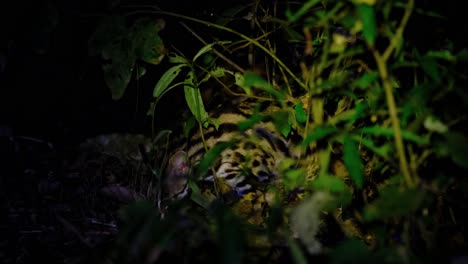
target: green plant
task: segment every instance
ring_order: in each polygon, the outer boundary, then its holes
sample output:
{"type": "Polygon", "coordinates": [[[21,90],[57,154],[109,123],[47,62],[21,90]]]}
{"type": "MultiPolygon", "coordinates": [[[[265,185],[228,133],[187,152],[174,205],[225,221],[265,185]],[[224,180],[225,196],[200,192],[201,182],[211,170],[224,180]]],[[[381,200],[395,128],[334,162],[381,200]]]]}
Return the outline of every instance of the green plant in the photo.
{"type": "MultiPolygon", "coordinates": [[[[183,20],[181,25],[191,33],[197,33],[184,23],[202,24],[214,35],[220,31],[231,34],[228,39],[207,41],[197,35],[203,46],[192,56],[184,56],[180,53],[169,52],[169,62],[174,64],[161,77],[153,89],[154,101],[148,113],[154,118],[159,100],[170,91],[183,86],[187,106],[199,125],[199,129],[218,124],[205,108],[202,94],[205,85],[214,79],[221,88],[215,92],[276,102],[282,110],[271,117],[279,131],[286,137],[293,131],[301,136],[301,151],[311,148],[319,152],[321,169],[310,187],[300,180],[302,173],[284,168],[289,189],[299,186],[328,194],[323,206],[309,206],[305,213],[296,213],[295,224],[302,231],[311,215],[315,216],[324,210],[339,223],[346,237],[332,242],[327,257],[337,263],[347,262],[340,256],[353,253],[353,259],[370,262],[378,260],[395,263],[408,262],[414,259],[427,260],[436,255],[432,250],[442,248],[444,257],[459,254],[465,243],[445,235],[448,229],[456,236],[465,237],[462,199],[468,182],[463,177],[468,163],[466,159],[468,140],[463,134],[466,115],[467,93],[460,89],[466,79],[463,73],[466,51],[436,46],[422,49],[405,40],[405,31],[415,13],[420,17],[434,15],[416,6],[413,0],[403,1],[322,1],[310,0],[300,4],[289,2],[285,7],[275,0],[271,5],[253,0],[254,14],[249,18],[257,35],[249,36],[223,22],[216,23],[161,10],[140,10],[146,16],[166,16],[183,20]],[[226,55],[234,52],[263,59],[266,78],[245,70],[226,55]],[[282,56],[282,42],[300,50],[300,54],[282,56]],[[346,224],[348,219],[358,222],[359,230],[346,224]],[[345,169],[335,168],[337,154],[345,169]],[[456,244],[457,249],[445,248],[444,243],[456,244]],[[445,107],[454,99],[459,107],[445,107]],[[452,172],[446,171],[449,166],[457,169],[452,172]],[[235,81],[226,82],[226,75],[235,81]],[[280,9],[283,13],[267,11],[280,9]]],[[[237,224],[239,220],[228,211],[220,210],[202,217],[201,229],[225,228],[223,220],[237,224]]],[[[272,224],[267,231],[288,241],[294,260],[303,263],[312,251],[305,251],[286,235],[284,226],[275,232],[272,224]]],[[[314,248],[317,241],[303,238],[318,235],[314,227],[312,233],[298,235],[305,248],[314,248]]],[[[239,252],[243,238],[221,246],[227,252],[239,252]]],[[[262,114],[255,115],[240,126],[250,126],[262,120],[262,114]]],[[[114,98],[119,98],[130,79],[125,75],[119,89],[114,98]]],[[[126,50],[130,55],[124,66],[133,65],[137,53],[126,50]]],[[[247,237],[255,233],[245,229],[247,237]]],[[[209,163],[216,157],[207,157],[209,163]]],[[[208,170],[208,165],[201,170],[208,170]]]]}

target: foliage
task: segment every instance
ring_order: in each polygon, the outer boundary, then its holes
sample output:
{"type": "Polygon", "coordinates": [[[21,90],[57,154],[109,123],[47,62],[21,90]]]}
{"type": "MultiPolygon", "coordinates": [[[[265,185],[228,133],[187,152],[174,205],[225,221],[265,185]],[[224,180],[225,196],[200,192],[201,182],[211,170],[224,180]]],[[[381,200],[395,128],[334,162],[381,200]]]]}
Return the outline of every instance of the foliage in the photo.
{"type": "MultiPolygon", "coordinates": [[[[293,162],[282,163],[286,190],[304,189],[310,191],[308,199],[299,198],[298,206],[286,203],[281,191],[271,190],[274,198],[269,204],[270,227],[249,226],[223,204],[217,205],[217,199],[197,209],[186,200],[176,206],[177,210],[166,215],[175,221],[158,223],[161,240],[153,242],[173,253],[180,248],[192,257],[198,249],[202,251],[195,260],[206,261],[214,247],[219,251],[221,261],[237,263],[259,258],[279,262],[290,255],[298,264],[322,255],[336,264],[347,262],[346,255],[360,263],[379,261],[395,263],[430,260],[435,254],[448,258],[461,253],[460,249],[467,245],[442,234],[448,229],[455,230],[455,234],[466,238],[463,211],[466,206],[456,198],[464,193],[468,140],[465,133],[467,92],[461,89],[466,79],[463,71],[467,50],[456,50],[452,45],[419,47],[408,41],[405,33],[411,25],[410,17],[425,17],[433,14],[413,1],[321,1],[309,0],[302,4],[290,1],[267,3],[252,1],[253,13],[249,13],[252,24],[239,26],[233,22],[210,22],[166,11],[140,10],[153,20],[144,19],[127,29],[123,17],[112,17],[99,25],[91,41],[94,52],[112,61],[103,70],[114,99],[120,98],[130,81],[130,74],[137,58],[152,64],[160,63],[162,45],[157,33],[162,27],[153,19],[163,17],[182,20],[181,25],[200,40],[201,44],[191,57],[175,49],[169,51],[168,60],[172,65],[162,74],[153,89],[154,100],[148,112],[151,117],[158,115],[158,104],[175,89],[183,89],[186,105],[201,128],[218,125],[217,119],[211,119],[203,93],[214,82],[220,88],[214,93],[274,102],[281,110],[274,113],[254,112],[252,117],[239,125],[240,132],[263,120],[271,120],[283,136],[300,135],[299,151],[304,155],[311,149],[319,153],[320,171],[312,182],[304,180],[304,171],[293,167],[293,162]],[[182,221],[174,217],[188,210],[194,230],[182,228],[191,244],[183,246],[173,232],[182,221]],[[255,68],[255,61],[261,61],[263,76],[254,70],[245,70],[235,62],[251,55],[251,64],[243,67],[255,68]],[[206,41],[184,23],[204,26],[213,38],[206,41]],[[282,248],[280,256],[263,255],[262,249],[282,248]],[[334,236],[333,222],[338,225],[339,235],[334,236]],[[456,249],[446,249],[445,243],[455,244],[456,249]],[[177,249],[168,247],[169,239],[177,249]],[[322,237],[336,237],[332,242],[322,237]],[[447,252],[433,252],[441,247],[447,252]],[[199,232],[208,232],[205,238],[199,232]]],[[[236,142],[229,142],[209,150],[198,168],[197,175],[205,174],[221,151],[236,142]]],[[[234,15],[241,17],[243,10],[239,7],[228,11],[241,10],[234,15]]],[[[193,201],[202,192],[195,189],[193,201]]]]}

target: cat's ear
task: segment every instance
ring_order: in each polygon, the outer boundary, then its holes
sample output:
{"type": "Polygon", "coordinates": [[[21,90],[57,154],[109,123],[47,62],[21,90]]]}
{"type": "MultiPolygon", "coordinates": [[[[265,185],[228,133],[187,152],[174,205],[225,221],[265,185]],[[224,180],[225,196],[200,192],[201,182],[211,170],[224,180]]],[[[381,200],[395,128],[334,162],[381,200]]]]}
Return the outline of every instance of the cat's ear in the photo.
{"type": "Polygon", "coordinates": [[[179,199],[185,197],[188,193],[188,188],[187,184],[190,173],[190,165],[185,151],[178,151],[170,157],[165,173],[163,183],[164,192],[172,199],[179,199]]]}

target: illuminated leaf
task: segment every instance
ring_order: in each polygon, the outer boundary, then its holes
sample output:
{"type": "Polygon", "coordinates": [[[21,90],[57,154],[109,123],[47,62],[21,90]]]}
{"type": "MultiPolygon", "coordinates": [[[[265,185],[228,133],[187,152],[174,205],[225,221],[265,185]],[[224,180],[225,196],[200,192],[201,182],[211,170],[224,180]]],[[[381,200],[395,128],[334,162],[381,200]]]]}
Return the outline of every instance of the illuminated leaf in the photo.
{"type": "Polygon", "coordinates": [[[363,34],[364,38],[369,45],[373,46],[376,38],[377,32],[377,28],[374,7],[368,4],[364,3],[357,5],[357,9],[363,24],[363,34]]]}
{"type": "Polygon", "coordinates": [[[179,74],[181,71],[182,67],[186,66],[188,65],[183,64],[179,64],[177,65],[172,67],[165,72],[161,77],[155,86],[154,90],[153,91],[153,95],[154,97],[158,97],[162,95],[166,90],[172,82],[179,74]]]}
{"type": "Polygon", "coordinates": [[[184,90],[185,98],[190,110],[197,120],[198,122],[203,123],[208,120],[208,115],[205,109],[202,98],[199,88],[195,86],[194,81],[194,74],[191,70],[188,74],[184,84],[184,90]]]}
{"type": "Polygon", "coordinates": [[[295,112],[296,120],[300,123],[305,123],[307,119],[307,114],[304,109],[302,103],[298,103],[295,107],[295,112]]]}
{"type": "Polygon", "coordinates": [[[349,173],[351,178],[354,182],[358,188],[362,188],[364,180],[364,174],[359,152],[358,147],[354,140],[348,136],[344,138],[344,152],[343,157],[344,163],[349,173]]]}
{"type": "Polygon", "coordinates": [[[247,86],[257,88],[263,90],[272,95],[279,101],[277,102],[283,103],[284,99],[284,95],[278,91],[269,83],[261,77],[252,72],[248,72],[244,74],[243,86],[247,86]]]}
{"type": "Polygon", "coordinates": [[[160,63],[165,56],[166,52],[163,42],[158,33],[165,25],[165,21],[161,19],[154,19],[142,18],[137,20],[129,30],[128,38],[132,43],[134,50],[136,56],[146,62],[156,65],[160,63]]]}
{"type": "Polygon", "coordinates": [[[312,183],[314,187],[320,190],[324,190],[332,192],[343,192],[345,189],[345,184],[343,180],[337,177],[326,174],[322,175],[321,175],[315,180],[312,183]]]}
{"type": "Polygon", "coordinates": [[[318,140],[328,136],[338,131],[338,129],[334,127],[317,127],[313,132],[306,136],[306,137],[300,145],[304,147],[307,146],[311,143],[318,140]]]}
{"type": "MultiPolygon", "coordinates": [[[[372,127],[366,127],[358,130],[359,133],[372,135],[381,136],[393,137],[393,128],[389,127],[374,126],[372,127]]],[[[429,143],[429,141],[427,137],[420,136],[411,132],[407,130],[401,130],[401,134],[403,138],[403,139],[419,144],[424,145],[429,143]]]]}

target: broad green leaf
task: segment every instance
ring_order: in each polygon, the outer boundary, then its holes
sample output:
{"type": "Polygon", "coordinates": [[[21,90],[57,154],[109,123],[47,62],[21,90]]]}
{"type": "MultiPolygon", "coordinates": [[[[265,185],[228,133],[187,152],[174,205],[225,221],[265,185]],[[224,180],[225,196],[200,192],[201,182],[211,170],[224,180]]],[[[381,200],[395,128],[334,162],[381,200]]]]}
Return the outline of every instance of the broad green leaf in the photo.
{"type": "Polygon", "coordinates": [[[287,190],[294,190],[295,188],[304,186],[304,185],[306,181],[306,171],[303,169],[288,169],[284,174],[283,181],[284,185],[287,190]]]}
{"type": "Polygon", "coordinates": [[[369,45],[373,46],[374,45],[377,33],[377,28],[375,14],[374,6],[370,5],[366,3],[362,3],[357,5],[357,9],[363,24],[363,34],[364,38],[368,44],[369,45]]]}
{"type": "Polygon", "coordinates": [[[362,188],[364,180],[364,174],[359,152],[358,147],[354,140],[351,137],[347,136],[344,139],[344,147],[343,160],[346,167],[349,173],[351,178],[359,189],[362,188]]]}
{"type": "Polygon", "coordinates": [[[192,61],[194,62],[201,56],[207,52],[208,52],[212,50],[214,45],[221,44],[221,45],[231,43],[228,41],[225,41],[221,42],[217,42],[208,44],[201,48],[194,57],[192,61]]]}
{"type": "Polygon", "coordinates": [[[200,84],[206,82],[213,77],[218,78],[222,77],[226,75],[227,72],[233,74],[224,68],[222,67],[215,67],[208,73],[207,73],[203,79],[199,81],[200,84]]]}
{"type": "Polygon", "coordinates": [[[381,146],[376,146],[373,140],[359,137],[355,136],[354,140],[359,140],[362,145],[371,150],[378,155],[386,159],[389,157],[389,154],[392,148],[393,147],[389,144],[385,144],[381,146]]]}
{"type": "Polygon", "coordinates": [[[220,155],[224,150],[233,146],[238,142],[234,140],[233,141],[221,142],[215,145],[213,148],[209,149],[200,162],[197,169],[197,179],[204,176],[208,171],[213,163],[220,157],[220,155]]]}
{"type": "Polygon", "coordinates": [[[343,180],[337,177],[331,175],[325,174],[321,175],[319,175],[319,177],[312,182],[313,187],[319,190],[324,190],[332,192],[341,192],[345,191],[345,184],[343,180]]]}
{"type": "Polygon", "coordinates": [[[339,131],[336,127],[317,127],[312,133],[307,135],[303,141],[302,140],[301,146],[304,147],[308,146],[311,143],[318,140],[328,136],[339,131]]]}
{"type": "Polygon", "coordinates": [[[128,39],[131,41],[134,48],[135,55],[140,58],[144,61],[155,65],[159,64],[165,56],[166,52],[163,42],[158,33],[165,25],[165,20],[159,19],[139,18],[133,25],[129,30],[128,39]]]}
{"type": "Polygon", "coordinates": [[[305,123],[307,120],[307,114],[304,109],[302,103],[298,103],[295,107],[295,112],[296,120],[300,123],[305,123]]]}
{"type": "Polygon", "coordinates": [[[227,68],[220,67],[216,67],[214,68],[210,71],[210,75],[214,77],[218,77],[217,78],[225,76],[226,72],[230,72],[229,71],[225,69],[227,68]]]}
{"type": "Polygon", "coordinates": [[[185,98],[190,110],[197,120],[199,122],[203,124],[208,119],[208,115],[205,109],[202,98],[199,88],[195,86],[194,81],[194,74],[191,70],[188,74],[184,84],[184,90],[185,98]]]}
{"type": "Polygon", "coordinates": [[[289,113],[286,111],[278,111],[280,112],[276,112],[272,115],[273,121],[273,122],[277,130],[285,137],[287,137],[289,134],[291,130],[291,125],[289,119],[289,113]]]}
{"type": "Polygon", "coordinates": [[[107,54],[111,59],[112,63],[103,65],[104,79],[106,84],[109,88],[111,92],[112,100],[119,100],[123,96],[131,78],[135,63],[135,57],[132,56],[125,51],[119,49],[115,49],[112,53],[107,54]]]}
{"type": "Polygon", "coordinates": [[[426,193],[420,189],[407,189],[396,186],[389,186],[380,190],[380,195],[378,199],[365,207],[363,216],[365,221],[372,221],[380,219],[386,219],[394,217],[400,217],[408,215],[419,209],[424,200],[426,193]]]}
{"type": "Polygon", "coordinates": [[[170,63],[177,64],[184,64],[189,65],[189,63],[187,59],[183,57],[176,54],[172,54],[168,56],[169,60],[170,63]]]}
{"type": "Polygon", "coordinates": [[[361,89],[367,89],[371,84],[377,80],[379,76],[377,72],[373,71],[369,72],[367,72],[364,74],[358,79],[352,82],[352,87],[357,87],[361,89]]]}
{"type": "MultiPolygon", "coordinates": [[[[393,137],[393,128],[389,127],[374,126],[372,127],[366,127],[358,130],[358,134],[359,133],[370,135],[381,136],[393,137]]],[[[427,137],[420,136],[409,131],[405,130],[401,130],[401,134],[403,138],[404,139],[418,144],[425,145],[429,143],[429,141],[427,137]]]]}
{"type": "Polygon", "coordinates": [[[174,66],[169,69],[164,73],[156,84],[154,89],[153,92],[153,97],[158,97],[162,95],[166,90],[172,82],[179,74],[180,73],[182,68],[187,65],[183,64],[179,64],[174,66]]]}
{"type": "Polygon", "coordinates": [[[197,58],[198,58],[205,53],[211,51],[213,46],[217,43],[211,43],[209,44],[208,44],[201,48],[194,57],[192,61],[195,62],[197,58]]]}

